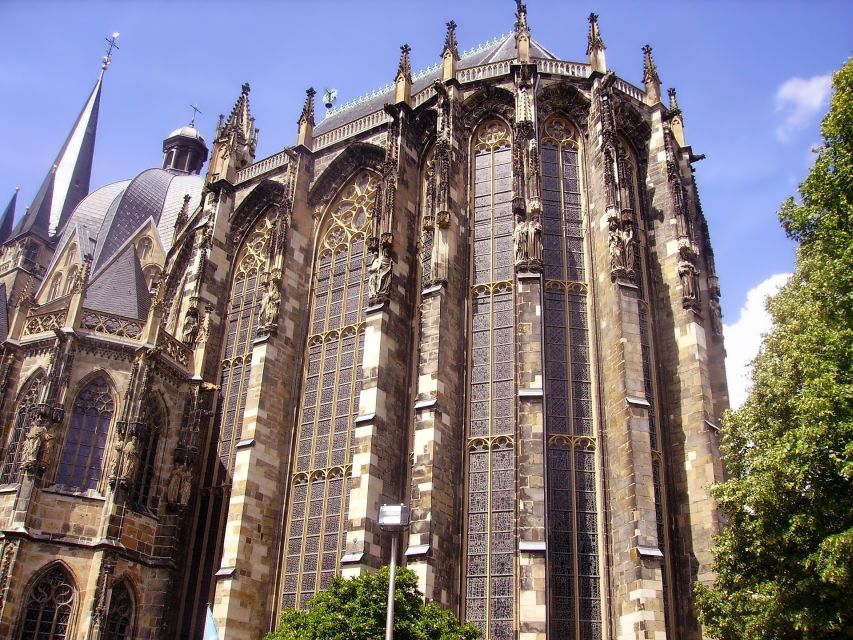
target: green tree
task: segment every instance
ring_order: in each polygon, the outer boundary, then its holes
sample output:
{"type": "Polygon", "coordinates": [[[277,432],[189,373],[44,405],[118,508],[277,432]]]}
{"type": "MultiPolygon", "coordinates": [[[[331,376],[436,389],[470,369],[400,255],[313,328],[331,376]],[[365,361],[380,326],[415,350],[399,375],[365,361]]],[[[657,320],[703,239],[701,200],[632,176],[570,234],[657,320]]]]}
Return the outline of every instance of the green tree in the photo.
{"type": "Polygon", "coordinates": [[[720,639],[759,640],[853,638],[853,359],[853,130],[853,62],[852,58],[833,76],[834,91],[829,111],[822,124],[823,145],[819,148],[816,162],[800,189],[802,204],[791,199],[783,204],[779,216],[787,235],[799,243],[796,270],[788,284],[767,304],[774,324],[753,364],[753,389],[744,406],[724,419],[723,451],[731,478],[713,490],[729,526],[716,540],[715,559],[716,580],[712,588],[697,587],[700,612],[710,634],[720,639]]]}
{"type": "MultiPolygon", "coordinates": [[[[384,638],[385,632],[389,569],[384,567],[377,572],[350,579],[333,578],[328,587],[309,601],[306,610],[285,610],[281,617],[279,629],[266,636],[266,640],[373,640],[384,638]]],[[[395,613],[394,640],[475,640],[480,637],[479,630],[469,624],[462,625],[451,612],[434,602],[425,604],[417,587],[417,577],[411,570],[398,569],[395,582],[395,613]]]]}

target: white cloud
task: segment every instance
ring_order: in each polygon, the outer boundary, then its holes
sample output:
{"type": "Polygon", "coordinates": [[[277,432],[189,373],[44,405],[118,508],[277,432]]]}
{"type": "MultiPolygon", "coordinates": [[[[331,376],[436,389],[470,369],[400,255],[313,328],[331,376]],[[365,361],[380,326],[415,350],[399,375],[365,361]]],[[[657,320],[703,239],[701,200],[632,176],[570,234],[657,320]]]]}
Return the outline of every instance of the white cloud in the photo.
{"type": "Polygon", "coordinates": [[[769,331],[772,325],[770,317],[765,308],[766,298],[776,293],[787,281],[791,274],[783,273],[771,276],[748,291],[745,303],[741,307],[738,319],[734,324],[724,326],[725,345],[727,354],[726,363],[730,404],[733,409],[738,408],[746,399],[751,383],[751,362],[758,353],[763,334],[769,331]]]}
{"type": "Polygon", "coordinates": [[[789,78],[778,88],[775,97],[775,110],[783,114],[785,120],[776,128],[776,136],[779,141],[785,143],[789,141],[793,133],[807,125],[826,103],[831,91],[831,74],[815,76],[807,79],[796,77],[789,78]]]}

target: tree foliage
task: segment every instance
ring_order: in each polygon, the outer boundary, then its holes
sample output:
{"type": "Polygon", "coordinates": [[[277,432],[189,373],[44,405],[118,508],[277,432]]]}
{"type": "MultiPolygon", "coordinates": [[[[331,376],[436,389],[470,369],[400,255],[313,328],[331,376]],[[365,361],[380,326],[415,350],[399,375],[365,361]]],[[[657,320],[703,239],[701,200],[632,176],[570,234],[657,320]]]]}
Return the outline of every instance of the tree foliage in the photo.
{"type": "Polygon", "coordinates": [[[853,373],[853,161],[853,58],[834,75],[834,95],[821,129],[824,141],[815,164],[800,189],[802,203],[790,199],[781,207],[780,220],[788,236],[799,242],[796,271],[787,285],[767,304],[774,324],[753,364],[753,389],[742,408],[724,419],[723,450],[731,478],[714,488],[716,497],[729,526],[716,540],[715,559],[716,581],[712,588],[697,587],[701,616],[710,634],[720,639],[765,640],[853,638],[853,373]]]}
{"type": "MultiPolygon", "coordinates": [[[[306,610],[285,610],[281,617],[279,629],[266,636],[266,640],[376,640],[385,636],[389,571],[386,566],[377,572],[350,579],[333,578],[325,591],[321,592],[309,601],[306,610]]],[[[480,637],[479,630],[469,624],[462,625],[451,612],[434,602],[425,604],[417,587],[417,576],[408,569],[398,569],[395,582],[395,609],[394,640],[475,640],[480,637]]]]}

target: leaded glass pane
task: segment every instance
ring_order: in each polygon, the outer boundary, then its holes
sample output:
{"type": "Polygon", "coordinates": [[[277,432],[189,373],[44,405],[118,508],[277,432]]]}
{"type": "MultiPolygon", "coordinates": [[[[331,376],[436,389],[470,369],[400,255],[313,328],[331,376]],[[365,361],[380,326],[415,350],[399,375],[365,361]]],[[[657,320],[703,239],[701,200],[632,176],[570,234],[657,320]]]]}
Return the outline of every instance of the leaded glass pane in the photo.
{"type": "Polygon", "coordinates": [[[75,590],[71,578],[61,566],[55,566],[39,579],[31,591],[24,614],[20,640],[63,640],[68,637],[68,627],[75,603],[75,590]]]}
{"type": "Polygon", "coordinates": [[[36,407],[44,380],[44,375],[40,370],[26,383],[19,397],[14,423],[3,459],[3,464],[0,470],[0,484],[20,482],[22,471],[22,457],[26,433],[35,414],[36,407]]]}
{"type": "Polygon", "coordinates": [[[56,480],[57,484],[81,490],[97,489],[101,476],[109,428],[114,410],[113,400],[108,383],[103,377],[97,377],[84,387],[79,393],[73,406],[58,468],[56,480]]]}

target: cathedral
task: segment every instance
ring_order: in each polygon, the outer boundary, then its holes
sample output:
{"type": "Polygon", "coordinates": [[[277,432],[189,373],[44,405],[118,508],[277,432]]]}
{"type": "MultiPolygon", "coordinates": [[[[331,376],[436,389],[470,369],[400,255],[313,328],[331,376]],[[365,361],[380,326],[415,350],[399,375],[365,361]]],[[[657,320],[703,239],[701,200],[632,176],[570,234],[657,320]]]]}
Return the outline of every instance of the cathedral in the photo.
{"type": "Polygon", "coordinates": [[[643,87],[634,86],[608,69],[599,18],[591,13],[584,61],[563,61],[531,36],[527,8],[519,1],[512,33],[460,54],[454,21],[448,23],[438,66],[413,74],[409,46],[402,46],[393,82],[361,99],[333,108],[315,122],[315,91],[308,88],[294,139],[271,157],[256,158],[257,134],[247,83],[207,141],[192,123],[164,139],[162,166],[91,191],[90,178],[106,57],[100,77],[30,207],[16,217],[16,193],[0,219],[0,637],[16,640],[200,639],[208,611],[225,640],[258,640],[275,626],[282,609],[304,606],[334,575],[355,576],[389,563],[392,537],[377,526],[379,506],[403,503],[412,509],[397,560],[417,574],[420,590],[496,640],[702,639],[693,596],[694,582],[711,582],[711,539],[724,525],[708,487],[724,477],[717,421],[728,405],[718,279],[692,167],[698,156],[685,141],[684,118],[671,88],[665,102],[651,47],[642,47],[643,87]]]}

